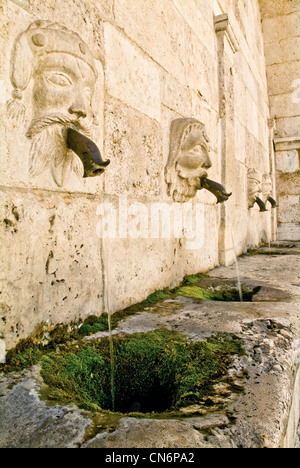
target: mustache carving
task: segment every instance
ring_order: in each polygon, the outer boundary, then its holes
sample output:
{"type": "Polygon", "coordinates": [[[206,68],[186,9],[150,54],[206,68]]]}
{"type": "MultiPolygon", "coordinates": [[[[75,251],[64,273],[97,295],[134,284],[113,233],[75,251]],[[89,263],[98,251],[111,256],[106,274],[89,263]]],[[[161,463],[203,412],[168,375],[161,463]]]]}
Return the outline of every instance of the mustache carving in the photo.
{"type": "Polygon", "coordinates": [[[62,114],[50,114],[50,115],[34,119],[31,123],[26,133],[26,137],[30,139],[33,138],[47,127],[52,125],[59,124],[66,128],[69,124],[74,127],[79,131],[83,131],[86,134],[90,136],[91,132],[90,127],[85,125],[77,119],[73,119],[69,117],[62,114]]]}
{"type": "Polygon", "coordinates": [[[33,120],[30,125],[26,133],[26,137],[32,140],[30,165],[29,170],[29,175],[34,177],[42,173],[48,166],[57,185],[62,186],[68,167],[77,174],[78,177],[94,177],[102,174],[110,162],[110,160],[104,161],[98,148],[92,139],[88,138],[91,136],[91,128],[83,123],[80,119],[74,119],[62,114],[54,114],[41,117],[33,120]],[[72,150],[79,158],[74,155],[72,157],[72,150]]]}

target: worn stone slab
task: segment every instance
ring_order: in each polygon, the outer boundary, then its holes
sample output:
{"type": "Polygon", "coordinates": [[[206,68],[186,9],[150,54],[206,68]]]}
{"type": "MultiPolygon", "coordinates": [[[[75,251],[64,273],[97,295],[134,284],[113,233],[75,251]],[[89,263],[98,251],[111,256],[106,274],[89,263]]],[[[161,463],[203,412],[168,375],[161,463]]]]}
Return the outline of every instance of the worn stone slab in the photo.
{"type": "Polygon", "coordinates": [[[82,448],[154,448],[169,448],[173,449],[181,447],[190,448],[214,448],[211,444],[206,442],[204,436],[201,434],[190,425],[184,422],[147,420],[137,420],[125,418],[122,419],[118,428],[114,433],[110,434],[105,433],[97,436],[93,439],[85,444],[82,448]]]}
{"type": "Polygon", "coordinates": [[[28,372],[24,372],[21,376],[11,376],[5,379],[0,375],[0,448],[78,448],[83,442],[86,429],[90,424],[90,419],[74,406],[49,406],[46,402],[41,400],[39,396],[39,391],[41,385],[38,366],[28,372]]]}

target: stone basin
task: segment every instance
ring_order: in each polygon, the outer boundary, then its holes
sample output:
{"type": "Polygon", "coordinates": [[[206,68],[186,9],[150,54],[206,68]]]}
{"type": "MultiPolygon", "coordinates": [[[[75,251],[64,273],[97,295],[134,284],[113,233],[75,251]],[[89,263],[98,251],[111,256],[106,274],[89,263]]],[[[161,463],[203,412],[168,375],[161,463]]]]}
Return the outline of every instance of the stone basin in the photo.
{"type": "MultiPolygon", "coordinates": [[[[260,287],[251,302],[200,301],[182,297],[163,301],[122,320],[113,331],[113,336],[124,336],[134,333],[145,333],[159,329],[179,332],[193,341],[203,340],[216,334],[233,334],[243,342],[245,354],[234,358],[227,374],[242,387],[242,391],[235,391],[228,388],[226,379],[215,384],[210,406],[192,405],[184,409],[175,417],[154,413],[150,415],[91,412],[78,408],[75,404],[63,405],[45,398],[45,387],[38,365],[21,373],[0,375],[0,447],[103,448],[293,448],[298,444],[297,433],[300,411],[299,399],[300,381],[300,306],[299,291],[300,287],[299,256],[295,252],[296,247],[290,247],[286,255],[245,255],[238,260],[242,284],[250,288],[260,287]]],[[[220,284],[236,285],[235,265],[227,267],[219,267],[210,272],[210,277],[203,280],[202,285],[216,287],[220,284]]],[[[85,338],[86,342],[101,340],[109,332],[100,332],[85,338]]]]}

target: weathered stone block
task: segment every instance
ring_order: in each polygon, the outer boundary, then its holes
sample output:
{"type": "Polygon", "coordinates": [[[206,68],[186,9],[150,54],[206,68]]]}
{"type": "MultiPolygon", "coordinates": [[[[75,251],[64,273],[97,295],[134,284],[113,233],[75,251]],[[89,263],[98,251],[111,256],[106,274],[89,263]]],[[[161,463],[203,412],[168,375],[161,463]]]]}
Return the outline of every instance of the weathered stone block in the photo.
{"type": "Polygon", "coordinates": [[[279,171],[290,173],[294,172],[298,170],[299,170],[299,153],[296,149],[291,151],[285,151],[277,152],[276,155],[276,169],[279,171]]]}
{"type": "Polygon", "coordinates": [[[276,96],[270,96],[270,107],[271,115],[276,116],[276,119],[289,117],[298,116],[300,112],[299,109],[299,104],[296,99],[293,99],[293,94],[289,93],[290,94],[284,94],[276,96]]]}
{"type": "Polygon", "coordinates": [[[299,135],[300,121],[300,116],[291,116],[293,117],[288,117],[278,118],[276,121],[276,132],[278,136],[282,138],[286,137],[290,137],[291,135],[295,136],[299,135]]]}
{"type": "Polygon", "coordinates": [[[299,222],[300,218],[300,196],[294,195],[288,195],[284,196],[279,196],[278,203],[280,207],[278,215],[278,221],[281,223],[295,223],[299,222]]]}
{"type": "Polygon", "coordinates": [[[294,80],[300,76],[300,61],[294,61],[290,62],[282,63],[272,65],[267,67],[268,86],[269,96],[275,95],[292,94],[295,90],[293,86],[294,80]]]}
{"type": "MultiPolygon", "coordinates": [[[[111,99],[106,105],[105,117],[106,115],[106,129],[105,152],[111,158],[111,171],[106,171],[105,178],[105,192],[111,194],[131,194],[137,196],[144,196],[156,198],[161,195],[163,179],[162,132],[160,125],[155,121],[131,108],[129,108],[118,100],[111,99]]],[[[166,134],[169,130],[165,128],[166,134]]]]}
{"type": "Polygon", "coordinates": [[[204,44],[207,49],[212,53],[216,46],[216,38],[214,29],[212,21],[213,15],[211,2],[207,0],[202,0],[200,9],[196,1],[188,2],[181,0],[174,0],[174,4],[179,13],[184,19],[188,25],[197,36],[200,41],[204,44]]]}
{"type": "Polygon", "coordinates": [[[168,0],[148,0],[146,8],[144,1],[140,0],[129,2],[126,0],[116,0],[114,10],[117,23],[133,41],[137,44],[153,59],[166,70],[174,75],[181,83],[185,83],[185,70],[186,54],[185,43],[186,25],[180,14],[168,0]]]}
{"type": "Polygon", "coordinates": [[[16,190],[2,194],[0,225],[1,245],[1,316],[6,317],[1,326],[8,349],[19,338],[27,336],[39,322],[54,324],[63,321],[67,322],[88,315],[101,313],[103,301],[103,289],[102,266],[100,243],[96,230],[97,222],[97,202],[88,198],[45,192],[31,193],[16,190]]]}
{"type": "Polygon", "coordinates": [[[300,31],[300,10],[290,15],[273,17],[274,18],[264,18],[263,23],[263,31],[266,44],[272,44],[276,47],[281,40],[295,36],[299,35],[300,31]]]}
{"type": "Polygon", "coordinates": [[[275,17],[289,15],[295,12],[299,11],[299,0],[292,0],[288,1],[284,0],[260,0],[259,4],[260,4],[261,13],[264,18],[273,18],[275,17]]]}
{"type": "Polygon", "coordinates": [[[268,66],[273,64],[284,63],[291,61],[295,61],[300,60],[300,37],[289,37],[284,39],[283,39],[278,42],[266,43],[265,47],[266,59],[266,65],[268,66]]]}
{"type": "Polygon", "coordinates": [[[186,81],[189,86],[198,92],[209,104],[212,108],[217,109],[218,105],[218,78],[217,57],[208,50],[199,39],[197,35],[192,30],[186,36],[186,81]]]}
{"type": "Polygon", "coordinates": [[[104,27],[105,45],[107,66],[106,73],[106,83],[108,92],[114,97],[119,99],[150,117],[160,121],[160,85],[159,74],[156,65],[144,56],[141,50],[130,42],[124,35],[109,23],[105,23],[104,27]]]}
{"type": "Polygon", "coordinates": [[[300,239],[300,224],[298,223],[279,223],[278,225],[277,234],[278,240],[284,240],[299,241],[300,239]]]}
{"type": "Polygon", "coordinates": [[[192,100],[191,91],[187,85],[182,84],[169,73],[161,71],[161,94],[162,104],[172,110],[183,116],[187,115],[192,115],[192,100]]]}

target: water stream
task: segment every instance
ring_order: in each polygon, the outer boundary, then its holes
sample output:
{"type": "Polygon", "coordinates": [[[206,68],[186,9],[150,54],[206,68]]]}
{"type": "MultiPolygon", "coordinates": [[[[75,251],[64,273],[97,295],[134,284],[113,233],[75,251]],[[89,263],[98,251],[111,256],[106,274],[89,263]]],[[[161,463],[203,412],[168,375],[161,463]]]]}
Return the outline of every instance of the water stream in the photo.
{"type": "Polygon", "coordinates": [[[241,285],[240,275],[237,257],[235,243],[232,227],[232,226],[227,213],[226,212],[226,216],[230,232],[231,236],[232,243],[232,247],[234,255],[236,269],[238,286],[240,301],[243,302],[242,286],[241,285]]]}
{"type": "Polygon", "coordinates": [[[109,334],[110,351],[111,369],[111,389],[112,409],[113,413],[115,410],[115,371],[114,354],[114,350],[112,332],[111,319],[111,315],[112,314],[108,313],[109,334]]]}
{"type": "MultiPolygon", "coordinates": [[[[106,251],[104,244],[104,239],[100,239],[101,245],[100,249],[101,251],[102,264],[103,280],[103,309],[108,315],[109,336],[110,350],[111,372],[111,397],[112,403],[111,407],[113,412],[115,411],[115,371],[114,348],[112,332],[111,315],[109,300],[109,296],[108,281],[106,267],[107,266],[106,251]]],[[[231,223],[229,219],[228,214],[226,214],[228,224],[230,231],[236,269],[237,278],[240,301],[243,302],[242,286],[241,285],[240,275],[237,257],[234,237],[231,223]]]]}
{"type": "Polygon", "coordinates": [[[102,280],[103,294],[103,313],[107,312],[108,316],[109,338],[110,350],[111,372],[111,389],[112,411],[116,410],[115,409],[115,371],[114,348],[112,332],[111,315],[109,300],[109,294],[107,270],[107,250],[104,244],[104,239],[102,236],[100,239],[100,253],[102,261],[102,274],[103,282],[102,280]]]}

